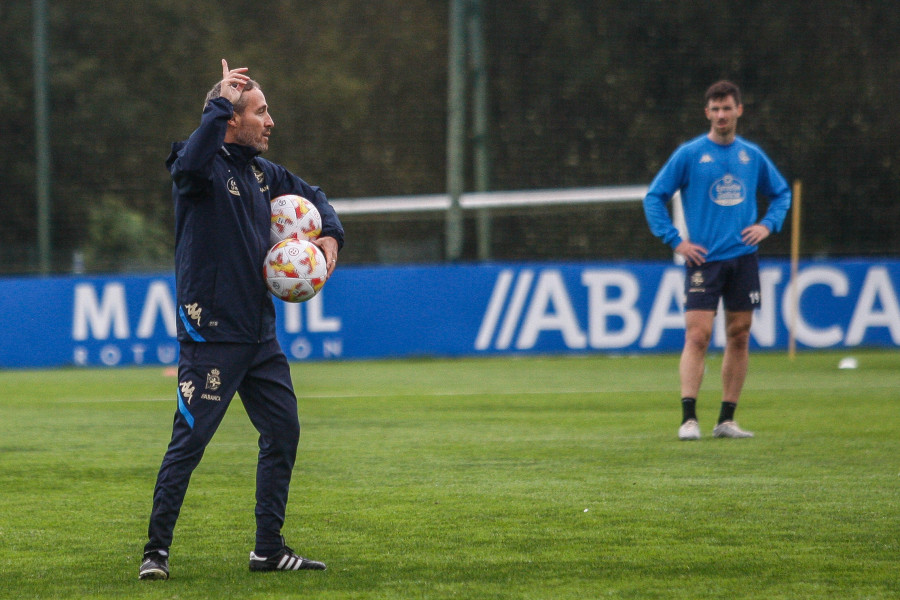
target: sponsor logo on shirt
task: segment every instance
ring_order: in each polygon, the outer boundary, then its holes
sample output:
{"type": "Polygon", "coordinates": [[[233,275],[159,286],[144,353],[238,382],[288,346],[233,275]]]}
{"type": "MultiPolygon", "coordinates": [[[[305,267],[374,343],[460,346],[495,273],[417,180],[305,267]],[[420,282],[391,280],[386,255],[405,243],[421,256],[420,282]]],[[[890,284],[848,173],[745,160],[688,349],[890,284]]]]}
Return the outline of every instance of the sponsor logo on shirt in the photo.
{"type": "Polygon", "coordinates": [[[710,188],[709,194],[712,201],[718,205],[723,206],[734,206],[743,202],[746,197],[746,187],[740,180],[729,174],[726,175],[714,182],[710,188]]]}

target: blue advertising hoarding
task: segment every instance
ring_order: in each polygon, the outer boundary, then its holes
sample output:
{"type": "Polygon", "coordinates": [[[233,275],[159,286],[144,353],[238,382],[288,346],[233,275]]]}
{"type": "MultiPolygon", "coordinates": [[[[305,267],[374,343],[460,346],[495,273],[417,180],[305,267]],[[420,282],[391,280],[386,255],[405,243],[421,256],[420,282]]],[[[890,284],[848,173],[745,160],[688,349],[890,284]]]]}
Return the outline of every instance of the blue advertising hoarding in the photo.
{"type": "MultiPolygon", "coordinates": [[[[668,262],[528,263],[422,266],[340,267],[318,297],[300,305],[277,302],[279,339],[291,361],[427,356],[461,356],[526,354],[671,352],[680,350],[683,340],[683,269],[668,262]]],[[[174,274],[132,276],[11,278],[0,279],[0,367],[167,365],[176,363],[174,274]]],[[[791,326],[799,349],[868,346],[900,346],[900,261],[844,260],[800,263],[794,287],[788,261],[762,261],[761,270],[763,305],[754,318],[751,347],[774,350],[787,348],[791,326]],[[791,310],[796,296],[799,311],[791,310]]],[[[725,343],[720,313],[712,344],[718,348],[725,343]]]]}

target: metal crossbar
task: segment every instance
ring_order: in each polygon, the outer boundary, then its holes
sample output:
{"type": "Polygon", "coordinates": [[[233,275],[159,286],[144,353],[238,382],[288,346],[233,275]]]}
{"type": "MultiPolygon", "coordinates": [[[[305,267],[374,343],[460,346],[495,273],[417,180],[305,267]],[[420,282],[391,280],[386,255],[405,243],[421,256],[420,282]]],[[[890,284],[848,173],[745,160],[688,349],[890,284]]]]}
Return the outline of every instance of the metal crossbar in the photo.
{"type": "MultiPolygon", "coordinates": [[[[460,198],[460,208],[467,209],[512,208],[530,206],[641,201],[647,191],[647,186],[636,185],[548,190],[482,192],[465,193],[460,198]]],[[[446,194],[393,196],[329,200],[339,215],[364,214],[378,214],[394,212],[420,212],[447,211],[451,206],[450,196],[446,194]]]]}

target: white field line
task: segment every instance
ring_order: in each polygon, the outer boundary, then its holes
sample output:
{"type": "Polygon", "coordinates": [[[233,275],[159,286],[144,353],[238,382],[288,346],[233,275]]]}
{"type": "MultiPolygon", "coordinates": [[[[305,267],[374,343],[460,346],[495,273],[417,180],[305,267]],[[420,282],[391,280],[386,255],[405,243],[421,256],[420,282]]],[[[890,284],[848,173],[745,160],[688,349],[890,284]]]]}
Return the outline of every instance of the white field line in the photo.
{"type": "MultiPolygon", "coordinates": [[[[624,386],[612,386],[600,384],[593,387],[537,390],[533,388],[519,390],[509,389],[501,391],[488,389],[478,389],[400,392],[394,393],[347,392],[298,394],[299,400],[310,399],[355,399],[400,397],[404,398],[455,397],[487,396],[504,397],[553,395],[576,395],[668,392],[675,388],[671,385],[636,388],[624,386]]],[[[874,385],[861,386],[859,381],[848,380],[840,382],[818,381],[820,382],[800,381],[785,385],[778,385],[767,383],[745,385],[744,392],[755,391],[836,390],[846,390],[858,393],[864,390],[886,389],[893,390],[900,387],[898,382],[885,382],[874,385]]],[[[136,398],[125,396],[118,398],[92,398],[88,397],[62,398],[56,401],[63,403],[102,403],[125,402],[174,402],[174,391],[172,397],[136,398]]],[[[712,383],[706,389],[714,391],[720,388],[712,383]]]]}

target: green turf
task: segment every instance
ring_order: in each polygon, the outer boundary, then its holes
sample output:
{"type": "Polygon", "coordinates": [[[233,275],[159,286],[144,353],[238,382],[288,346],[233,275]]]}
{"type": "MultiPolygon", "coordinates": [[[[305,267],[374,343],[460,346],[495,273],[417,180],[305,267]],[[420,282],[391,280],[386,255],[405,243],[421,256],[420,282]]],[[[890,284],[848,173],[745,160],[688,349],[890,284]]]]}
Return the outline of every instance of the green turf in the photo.
{"type": "Polygon", "coordinates": [[[246,566],[253,539],[255,434],[239,402],[235,402],[194,476],[176,532],[169,581],[137,581],[155,474],[168,440],[175,403],[175,380],[160,368],[0,372],[0,598],[313,598],[317,599],[484,598],[586,599],[591,598],[899,598],[900,587],[900,352],[858,351],[859,369],[837,370],[840,353],[800,353],[793,362],[781,354],[754,354],[738,420],[758,435],[752,440],[713,440],[709,434],[718,410],[718,357],[712,357],[698,407],[704,438],[698,442],[678,442],[677,356],[339,362],[294,365],[303,430],[285,532],[294,549],[329,564],[327,572],[252,574],[246,566]]]}

